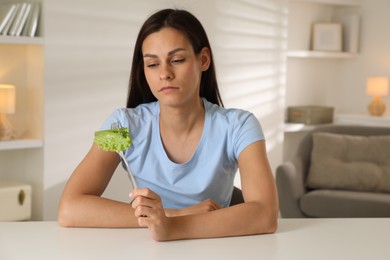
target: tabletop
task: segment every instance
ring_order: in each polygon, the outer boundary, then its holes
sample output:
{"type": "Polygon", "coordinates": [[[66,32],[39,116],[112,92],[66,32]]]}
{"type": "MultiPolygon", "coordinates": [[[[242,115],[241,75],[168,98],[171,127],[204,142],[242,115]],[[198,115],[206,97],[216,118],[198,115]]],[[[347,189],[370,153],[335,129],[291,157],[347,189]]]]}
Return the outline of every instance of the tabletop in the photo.
{"type": "Polygon", "coordinates": [[[184,240],[164,242],[155,242],[149,235],[147,229],[140,228],[128,229],[80,228],[64,228],[59,226],[57,222],[0,222],[0,260],[39,259],[69,259],[74,260],[81,259],[85,260],[92,259],[186,259],[264,259],[268,260],[277,259],[300,260],[311,259],[322,260],[349,259],[390,260],[390,218],[346,218],[344,219],[279,219],[279,226],[277,232],[272,234],[224,238],[184,240]]]}

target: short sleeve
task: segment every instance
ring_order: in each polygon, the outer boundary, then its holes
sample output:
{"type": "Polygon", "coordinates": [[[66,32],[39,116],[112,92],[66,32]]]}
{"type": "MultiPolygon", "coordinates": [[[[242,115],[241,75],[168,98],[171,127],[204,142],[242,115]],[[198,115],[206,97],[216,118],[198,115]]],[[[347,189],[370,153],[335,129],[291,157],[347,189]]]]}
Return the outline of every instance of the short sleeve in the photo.
{"type": "Polygon", "coordinates": [[[116,109],[118,110],[113,111],[105,120],[102,125],[101,124],[100,130],[107,130],[112,128],[110,127],[114,124],[119,124],[119,127],[127,125],[126,124],[124,121],[124,116],[122,112],[121,114],[121,109],[116,109]]]}
{"type": "Polygon", "coordinates": [[[265,139],[261,125],[257,119],[252,113],[244,111],[240,111],[238,115],[233,134],[234,140],[234,155],[237,160],[241,152],[249,145],[257,141],[265,139]]]}

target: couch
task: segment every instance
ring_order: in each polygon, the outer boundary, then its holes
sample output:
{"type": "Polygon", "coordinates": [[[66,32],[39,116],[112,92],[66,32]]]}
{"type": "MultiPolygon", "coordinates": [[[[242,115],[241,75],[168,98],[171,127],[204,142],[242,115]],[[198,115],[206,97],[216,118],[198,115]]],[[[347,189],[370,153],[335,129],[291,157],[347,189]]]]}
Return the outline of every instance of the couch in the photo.
{"type": "Polygon", "coordinates": [[[300,142],[292,159],[281,164],[276,171],[276,183],[279,196],[280,212],[282,218],[330,217],[390,217],[390,127],[380,127],[345,125],[322,125],[307,133],[300,142]]]}

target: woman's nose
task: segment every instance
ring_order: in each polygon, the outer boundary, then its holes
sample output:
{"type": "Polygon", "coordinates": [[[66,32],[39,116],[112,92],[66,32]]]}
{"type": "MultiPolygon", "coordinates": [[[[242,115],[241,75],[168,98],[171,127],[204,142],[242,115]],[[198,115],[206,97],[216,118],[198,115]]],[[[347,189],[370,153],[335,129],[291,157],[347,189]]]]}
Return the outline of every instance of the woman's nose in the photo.
{"type": "Polygon", "coordinates": [[[161,74],[160,77],[161,80],[171,80],[172,78],[172,76],[170,74],[164,73],[165,74],[161,74]]]}
{"type": "Polygon", "coordinates": [[[160,79],[163,80],[171,80],[173,79],[173,75],[172,71],[167,67],[169,66],[162,66],[160,74],[160,79]]]}

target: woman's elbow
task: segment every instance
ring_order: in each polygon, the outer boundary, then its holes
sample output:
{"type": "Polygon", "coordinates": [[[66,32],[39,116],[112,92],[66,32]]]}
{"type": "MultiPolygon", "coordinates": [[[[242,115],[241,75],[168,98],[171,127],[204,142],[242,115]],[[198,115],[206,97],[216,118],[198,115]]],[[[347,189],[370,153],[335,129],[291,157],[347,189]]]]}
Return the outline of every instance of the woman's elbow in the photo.
{"type": "Polygon", "coordinates": [[[257,224],[256,229],[258,234],[271,234],[276,232],[278,227],[278,210],[274,208],[265,209],[261,210],[260,209],[259,217],[261,220],[256,222],[257,224]]]}
{"type": "Polygon", "coordinates": [[[59,225],[63,227],[72,227],[73,225],[71,219],[72,221],[72,216],[71,214],[72,210],[70,206],[71,203],[67,202],[68,201],[61,200],[58,210],[58,216],[57,220],[59,225]]]}
{"type": "Polygon", "coordinates": [[[268,218],[268,220],[264,227],[265,227],[264,233],[267,234],[271,234],[276,232],[278,227],[278,217],[272,216],[268,218]]]}

